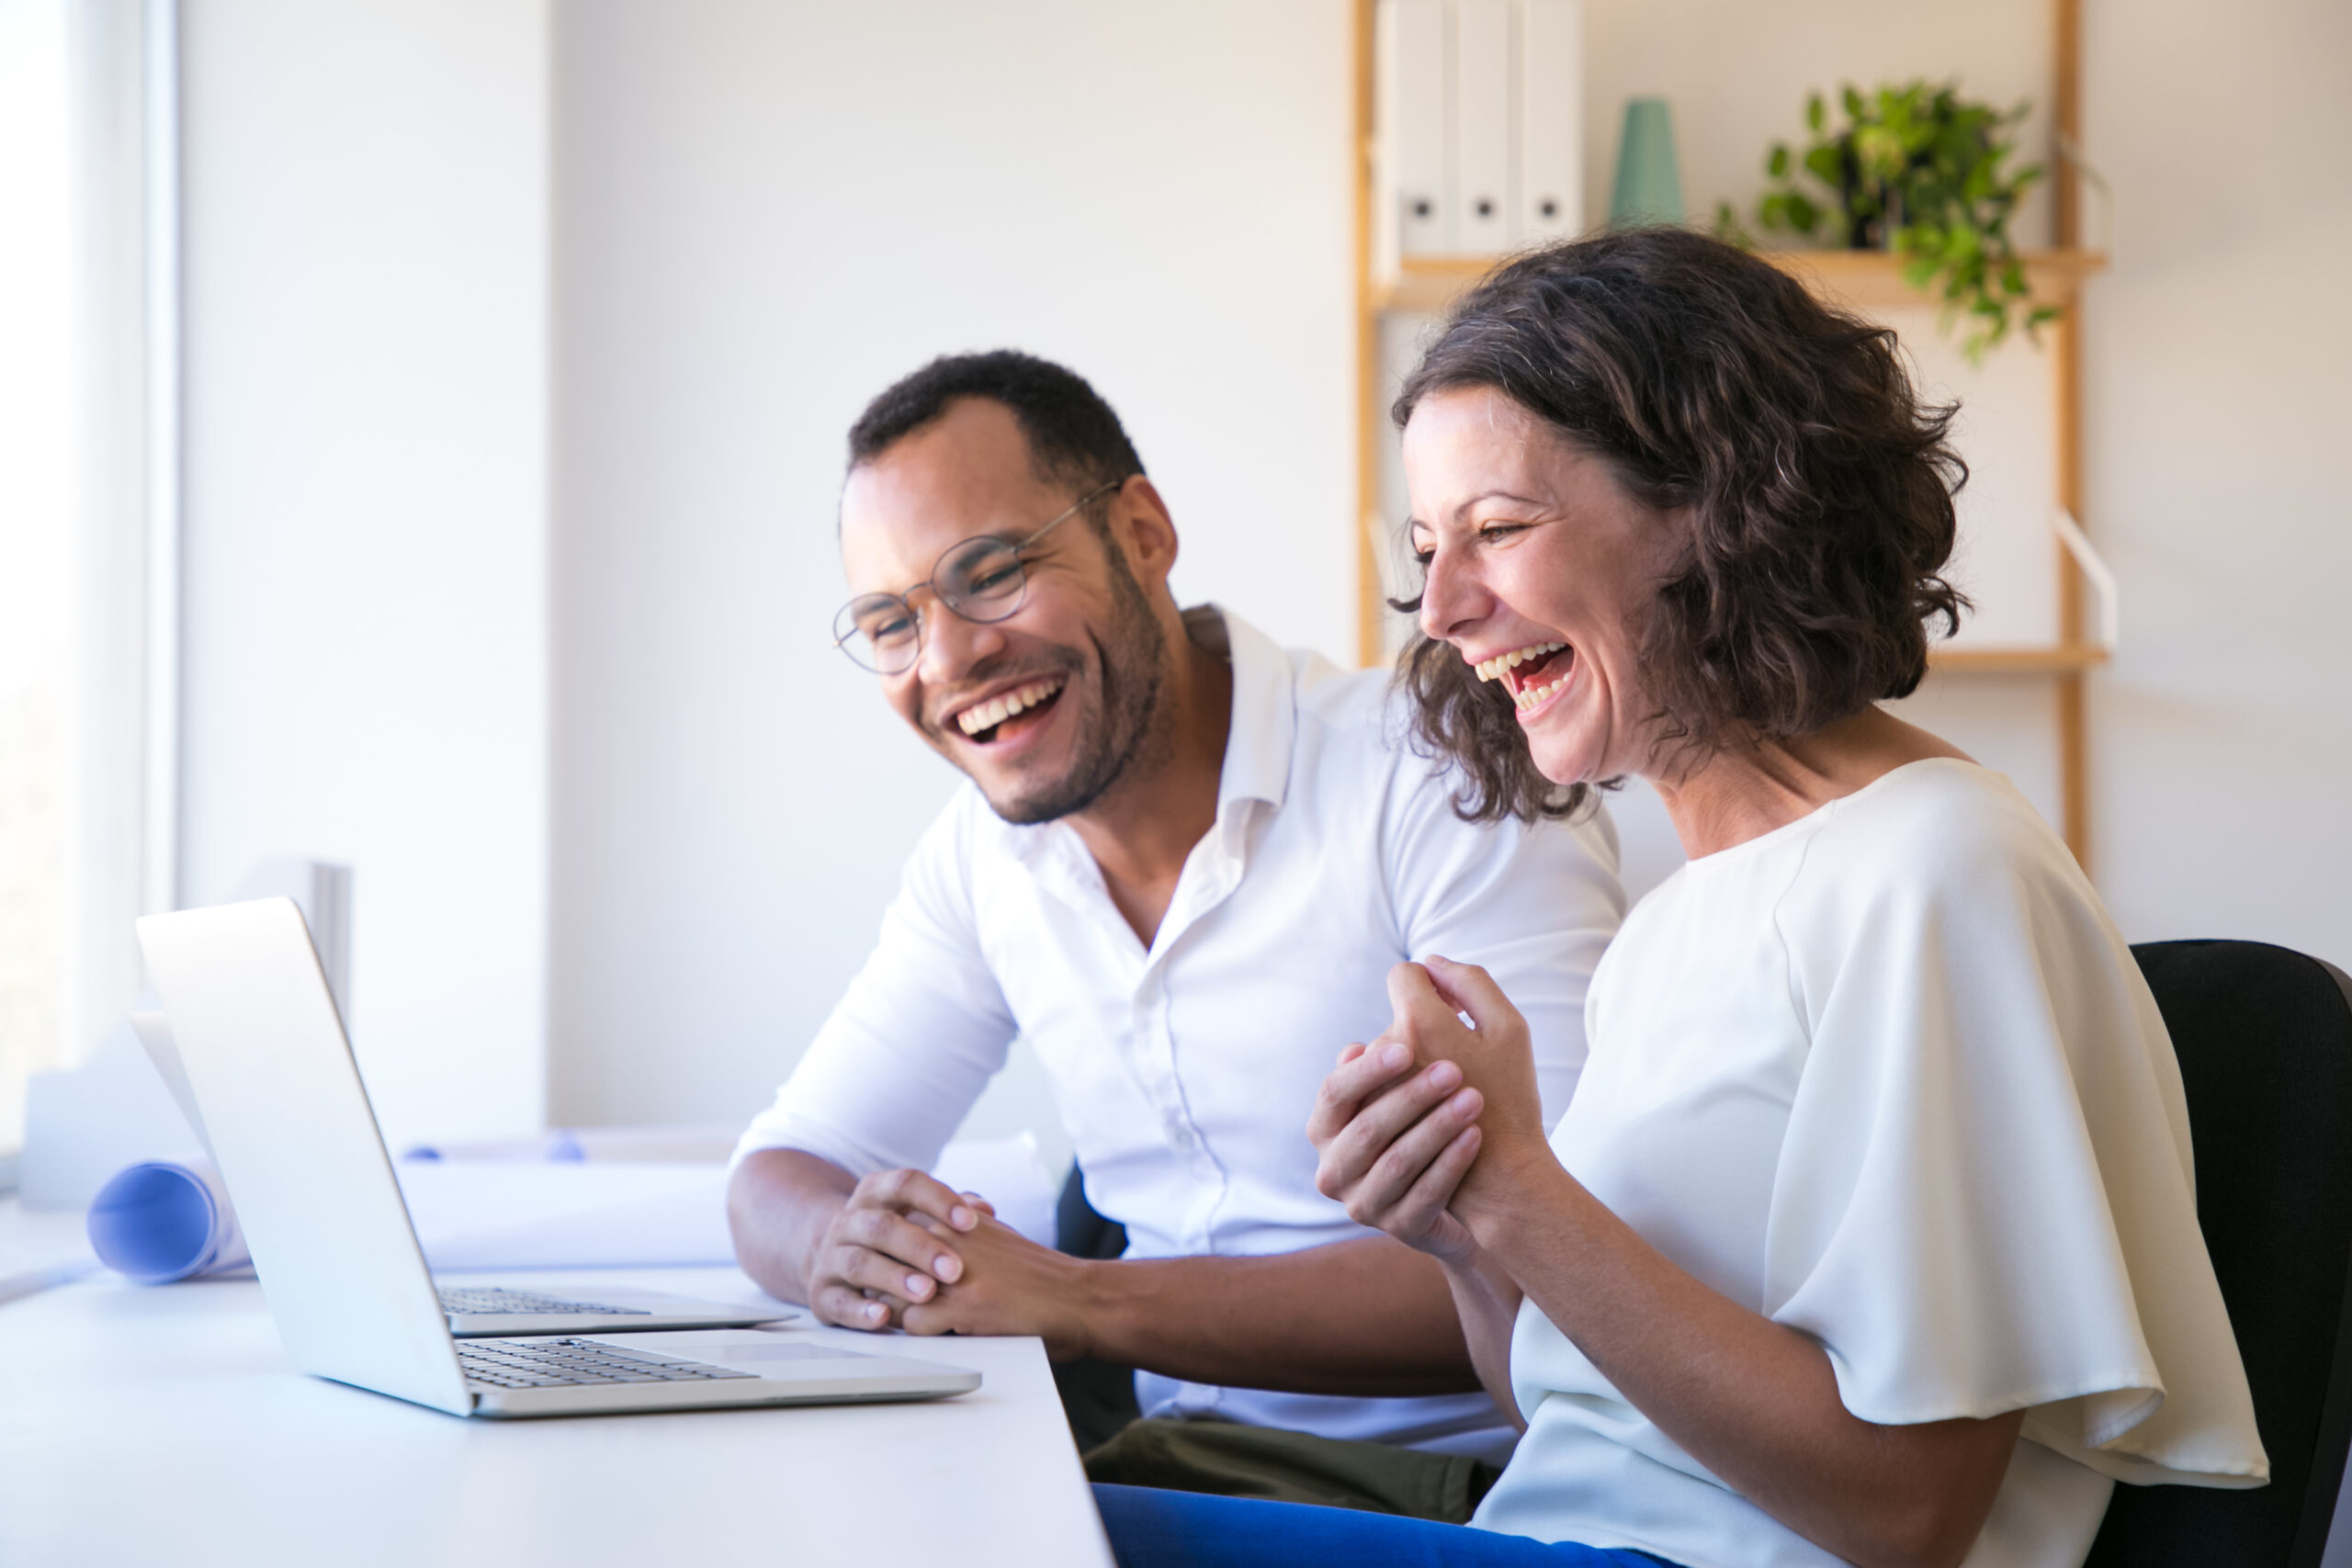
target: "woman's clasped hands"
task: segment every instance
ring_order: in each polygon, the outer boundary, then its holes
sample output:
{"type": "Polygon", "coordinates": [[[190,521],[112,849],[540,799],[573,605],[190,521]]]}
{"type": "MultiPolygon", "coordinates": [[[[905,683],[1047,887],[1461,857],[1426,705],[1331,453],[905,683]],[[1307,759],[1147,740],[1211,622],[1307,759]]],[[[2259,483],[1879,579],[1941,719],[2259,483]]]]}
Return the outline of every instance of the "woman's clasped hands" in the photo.
{"type": "Polygon", "coordinates": [[[1484,969],[1433,956],[1423,963],[1398,963],[1387,976],[1394,1021],[1374,1042],[1346,1046],[1319,1092],[1306,1130],[1318,1151],[1317,1189],[1343,1203],[1352,1219],[1443,1260],[1464,1261],[1479,1247],[1474,1232],[1480,1200],[1508,1180],[1507,1168],[1524,1157],[1549,1158],[1526,1022],[1484,969]]]}

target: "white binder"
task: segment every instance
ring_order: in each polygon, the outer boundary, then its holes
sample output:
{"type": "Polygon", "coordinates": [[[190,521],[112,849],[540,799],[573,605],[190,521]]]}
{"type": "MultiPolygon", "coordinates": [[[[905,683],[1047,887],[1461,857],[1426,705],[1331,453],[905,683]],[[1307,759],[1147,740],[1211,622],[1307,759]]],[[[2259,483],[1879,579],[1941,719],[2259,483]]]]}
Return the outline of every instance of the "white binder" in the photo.
{"type": "Polygon", "coordinates": [[[1457,251],[1450,141],[1452,137],[1450,40],[1446,0],[1380,0],[1376,40],[1376,92],[1379,156],[1386,217],[1398,253],[1407,257],[1446,255],[1457,251]]]}
{"type": "Polygon", "coordinates": [[[1517,202],[1512,166],[1513,85],[1512,0],[1454,0],[1453,97],[1456,162],[1455,243],[1461,254],[1495,255],[1511,248],[1517,240],[1517,202]]]}
{"type": "Polygon", "coordinates": [[[1523,0],[1520,39],[1519,238],[1522,243],[1535,244],[1573,236],[1584,228],[1582,175],[1583,0],[1523,0]]]}

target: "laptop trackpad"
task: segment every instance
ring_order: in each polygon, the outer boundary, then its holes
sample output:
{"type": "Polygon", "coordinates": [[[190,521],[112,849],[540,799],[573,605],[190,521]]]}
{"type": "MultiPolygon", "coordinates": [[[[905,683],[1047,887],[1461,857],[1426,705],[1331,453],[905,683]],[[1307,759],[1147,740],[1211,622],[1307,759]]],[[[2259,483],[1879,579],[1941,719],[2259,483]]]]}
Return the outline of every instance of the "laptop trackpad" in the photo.
{"type": "Polygon", "coordinates": [[[695,1346],[691,1352],[696,1358],[731,1365],[746,1365],[757,1362],[873,1359],[869,1354],[831,1346],[791,1341],[773,1342],[752,1341],[713,1346],[695,1346]]]}

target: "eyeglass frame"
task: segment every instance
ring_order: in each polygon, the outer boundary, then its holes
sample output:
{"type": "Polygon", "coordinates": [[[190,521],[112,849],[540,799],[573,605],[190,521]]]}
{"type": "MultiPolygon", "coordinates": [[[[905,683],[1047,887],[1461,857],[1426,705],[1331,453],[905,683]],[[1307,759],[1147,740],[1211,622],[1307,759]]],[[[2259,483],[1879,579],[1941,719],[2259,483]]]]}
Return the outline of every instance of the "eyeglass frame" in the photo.
{"type": "Polygon", "coordinates": [[[971,536],[945,547],[936,558],[928,577],[901,592],[856,594],[836,612],[835,622],[862,602],[888,599],[899,604],[915,625],[914,654],[902,667],[886,671],[859,659],[847,645],[863,633],[856,629],[836,636],[832,645],[862,671],[887,678],[903,674],[921,660],[926,621],[911,601],[911,594],[927,589],[934,601],[959,618],[977,625],[997,625],[1017,614],[1025,603],[1027,585],[1025,553],[1060,525],[1106,495],[1120,490],[1133,474],[1100,485],[1060,513],[1018,541],[1010,541],[1001,535],[983,534],[971,536]],[[1022,572],[1022,583],[1001,615],[986,617],[970,615],[939,586],[936,580],[943,562],[975,543],[990,540],[1006,545],[1022,572]]]}

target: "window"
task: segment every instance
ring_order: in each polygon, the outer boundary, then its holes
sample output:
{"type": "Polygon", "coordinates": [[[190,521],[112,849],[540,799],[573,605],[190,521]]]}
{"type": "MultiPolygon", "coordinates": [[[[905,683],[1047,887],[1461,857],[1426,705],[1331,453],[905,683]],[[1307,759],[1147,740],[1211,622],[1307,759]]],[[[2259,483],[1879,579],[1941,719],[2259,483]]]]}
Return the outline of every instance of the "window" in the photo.
{"type": "Polygon", "coordinates": [[[141,981],[131,919],[171,903],[175,783],[176,561],[174,241],[172,0],[0,0],[0,1161],[21,1145],[26,1080],[32,1072],[73,1064],[120,1021],[141,981]]]}

